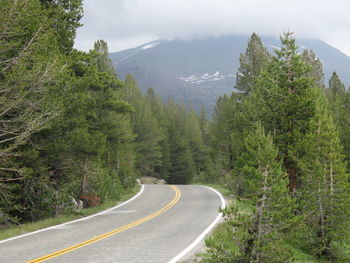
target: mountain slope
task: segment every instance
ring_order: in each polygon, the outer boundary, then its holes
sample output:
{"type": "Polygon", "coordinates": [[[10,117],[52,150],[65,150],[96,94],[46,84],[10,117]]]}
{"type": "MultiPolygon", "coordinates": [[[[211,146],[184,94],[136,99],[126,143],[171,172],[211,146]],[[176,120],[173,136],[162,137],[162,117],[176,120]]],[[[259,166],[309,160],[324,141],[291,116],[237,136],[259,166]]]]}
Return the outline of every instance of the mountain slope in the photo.
{"type": "MultiPolygon", "coordinates": [[[[131,73],[137,81],[140,88],[144,91],[151,86],[166,99],[170,96],[187,104],[191,104],[198,110],[203,104],[210,114],[218,96],[232,93],[235,80],[235,74],[239,65],[239,55],[245,51],[249,36],[232,35],[221,37],[189,40],[189,41],[177,39],[167,40],[157,40],[135,48],[109,54],[121,79],[131,73]]],[[[297,41],[300,49],[313,49],[323,63],[325,75],[327,81],[333,71],[337,72],[346,85],[350,85],[350,57],[322,41],[301,39],[297,41]]],[[[262,37],[263,44],[272,52],[274,48],[280,46],[279,38],[271,37],[262,37]]]]}

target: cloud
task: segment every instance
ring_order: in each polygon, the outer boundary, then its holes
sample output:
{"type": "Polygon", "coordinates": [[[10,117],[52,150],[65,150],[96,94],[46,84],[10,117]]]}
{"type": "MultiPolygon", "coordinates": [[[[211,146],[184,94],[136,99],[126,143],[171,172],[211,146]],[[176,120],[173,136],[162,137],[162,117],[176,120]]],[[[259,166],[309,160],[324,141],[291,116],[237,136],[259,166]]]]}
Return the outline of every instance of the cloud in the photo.
{"type": "Polygon", "coordinates": [[[297,37],[316,38],[321,39],[337,47],[350,53],[350,19],[348,19],[348,10],[350,10],[350,2],[346,0],[320,0],[316,1],[310,0],[185,0],[103,0],[96,1],[91,0],[84,0],[85,17],[83,19],[84,26],[78,32],[77,47],[82,47],[88,43],[92,47],[93,40],[101,38],[107,40],[110,44],[110,49],[115,50],[142,43],[157,38],[168,38],[177,37],[186,38],[201,37],[230,34],[249,34],[253,32],[263,35],[279,35],[283,32],[289,30],[294,31],[297,37]]]}

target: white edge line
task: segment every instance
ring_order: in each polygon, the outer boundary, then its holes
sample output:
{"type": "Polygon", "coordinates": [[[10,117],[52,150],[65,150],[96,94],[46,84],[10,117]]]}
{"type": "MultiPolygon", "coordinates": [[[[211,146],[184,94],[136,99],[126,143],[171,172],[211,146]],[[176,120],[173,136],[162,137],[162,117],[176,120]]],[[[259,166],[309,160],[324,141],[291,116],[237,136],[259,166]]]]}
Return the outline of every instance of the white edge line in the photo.
{"type": "Polygon", "coordinates": [[[49,230],[53,229],[70,224],[85,220],[110,212],[110,211],[125,205],[126,204],[134,200],[142,194],[144,190],[144,186],[142,183],[141,188],[137,194],[131,198],[124,202],[113,207],[95,214],[64,223],[57,225],[52,226],[42,229],[31,232],[17,236],[0,241],[0,244],[3,243],[13,240],[17,239],[31,235],[49,230]]]}
{"type": "MultiPolygon", "coordinates": [[[[198,245],[205,236],[209,233],[222,217],[222,213],[219,213],[217,217],[215,219],[195,240],[186,248],[182,251],[176,256],[169,261],[168,263],[175,263],[183,257],[191,250],[198,245]]],[[[223,209],[226,207],[226,203],[221,193],[214,189],[210,187],[205,186],[201,186],[207,188],[213,191],[220,197],[221,201],[221,209],[223,209]]]]}

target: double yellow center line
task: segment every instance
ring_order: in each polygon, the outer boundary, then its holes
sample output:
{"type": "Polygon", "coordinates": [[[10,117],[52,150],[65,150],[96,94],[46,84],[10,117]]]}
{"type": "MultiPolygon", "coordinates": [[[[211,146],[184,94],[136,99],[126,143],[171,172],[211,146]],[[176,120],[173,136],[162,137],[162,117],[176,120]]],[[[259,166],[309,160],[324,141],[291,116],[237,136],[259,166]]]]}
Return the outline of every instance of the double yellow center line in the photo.
{"type": "Polygon", "coordinates": [[[146,217],[142,218],[127,225],[119,228],[112,231],[93,238],[80,243],[70,247],[64,249],[45,256],[29,261],[25,262],[28,263],[37,263],[45,261],[59,256],[72,251],[88,245],[96,242],[106,238],[134,227],[152,219],[167,211],[168,210],[177,203],[180,198],[181,194],[179,189],[175,186],[169,186],[175,191],[175,195],[173,199],[165,206],[159,210],[152,214],[146,217]]]}

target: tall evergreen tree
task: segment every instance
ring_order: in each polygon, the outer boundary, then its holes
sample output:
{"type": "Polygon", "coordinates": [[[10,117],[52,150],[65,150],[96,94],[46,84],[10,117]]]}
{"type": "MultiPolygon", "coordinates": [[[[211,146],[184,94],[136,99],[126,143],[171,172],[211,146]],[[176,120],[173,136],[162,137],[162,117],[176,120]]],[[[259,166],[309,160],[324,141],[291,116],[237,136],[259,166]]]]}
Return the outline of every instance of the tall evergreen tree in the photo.
{"type": "Polygon", "coordinates": [[[184,126],[184,132],[190,148],[192,157],[196,167],[196,170],[197,174],[204,170],[205,163],[206,159],[206,153],[204,144],[200,125],[200,121],[196,113],[192,107],[186,115],[186,120],[184,126]]]}
{"type": "Polygon", "coordinates": [[[108,46],[106,41],[102,40],[99,40],[94,43],[94,48],[93,50],[98,53],[97,60],[98,58],[98,64],[97,62],[98,70],[102,72],[106,72],[112,75],[116,75],[115,71],[114,67],[113,67],[111,59],[109,57],[108,46]]]}
{"type": "Polygon", "coordinates": [[[256,117],[262,119],[266,129],[274,135],[274,140],[280,152],[279,156],[283,161],[283,165],[287,172],[289,177],[289,184],[290,190],[294,192],[300,183],[298,176],[297,160],[302,156],[301,141],[308,130],[310,119],[315,115],[315,97],[319,95],[314,93],[315,83],[308,75],[309,69],[303,61],[295,43],[295,39],[291,38],[291,34],[287,33],[281,39],[282,45],[281,50],[275,50],[276,54],[267,70],[261,76],[257,81],[256,92],[261,94],[259,103],[264,105],[256,117]]]}
{"type": "Polygon", "coordinates": [[[261,72],[268,62],[270,58],[270,55],[266,49],[263,45],[259,36],[255,33],[253,33],[248,41],[248,45],[245,54],[241,54],[239,59],[240,61],[240,66],[236,75],[236,83],[235,88],[241,92],[248,94],[250,92],[261,72]]]}
{"type": "Polygon", "coordinates": [[[159,126],[157,120],[153,114],[151,108],[149,104],[145,102],[140,112],[138,112],[135,125],[135,131],[137,135],[136,142],[137,162],[137,166],[140,173],[145,176],[162,177],[159,173],[161,165],[162,155],[161,142],[164,138],[163,137],[163,132],[159,126]]]}
{"type": "Polygon", "coordinates": [[[281,162],[277,160],[278,152],[273,143],[272,135],[266,135],[262,126],[258,123],[255,130],[247,134],[244,140],[245,146],[240,158],[246,161],[245,165],[242,168],[247,174],[245,181],[249,186],[250,201],[254,207],[251,215],[239,213],[236,204],[232,205],[224,211],[227,217],[228,224],[233,227],[231,249],[219,244],[212,240],[208,240],[209,252],[213,260],[209,262],[254,262],[258,263],[281,262],[292,262],[293,254],[286,244],[287,235],[298,218],[294,217],[292,212],[295,207],[295,203],[289,194],[286,186],[288,182],[287,177],[283,171],[281,162]]]}
{"type": "Polygon", "coordinates": [[[244,129],[251,124],[251,120],[248,111],[242,103],[251,92],[256,85],[257,80],[263,70],[267,65],[271,59],[270,55],[263,45],[260,38],[257,34],[253,33],[248,42],[247,48],[245,53],[240,55],[240,66],[236,75],[236,82],[235,87],[240,93],[233,93],[230,97],[224,96],[217,101],[217,104],[214,112],[211,133],[212,134],[211,141],[212,153],[214,160],[218,160],[217,165],[223,172],[225,174],[235,166],[235,160],[242,148],[243,134],[244,129]]]}
{"type": "Polygon", "coordinates": [[[210,139],[211,151],[212,156],[216,162],[217,167],[225,173],[227,173],[231,170],[233,158],[232,153],[232,139],[231,134],[235,127],[235,114],[238,105],[232,101],[231,97],[224,95],[218,99],[214,111],[213,118],[212,122],[210,126],[211,135],[210,139]]]}
{"type": "Polygon", "coordinates": [[[338,126],[342,126],[345,124],[344,121],[346,110],[345,108],[347,99],[345,86],[341,81],[338,76],[336,72],[333,72],[333,73],[329,81],[329,86],[327,90],[326,89],[326,93],[331,103],[332,113],[333,111],[335,122],[338,126]]]}
{"type": "Polygon", "coordinates": [[[350,214],[348,208],[350,203],[349,192],[349,182],[341,146],[337,130],[329,113],[326,100],[320,95],[317,104],[317,113],[313,118],[311,122],[309,131],[304,138],[303,143],[305,150],[305,154],[300,161],[303,175],[302,178],[301,199],[303,204],[302,211],[306,216],[306,223],[308,230],[304,235],[304,242],[309,245],[308,250],[319,257],[325,257],[335,262],[348,262],[350,258],[345,252],[349,240],[350,222],[350,214]]]}
{"type": "Polygon", "coordinates": [[[169,142],[170,162],[168,182],[176,184],[186,184],[191,181],[195,174],[195,164],[192,158],[190,148],[188,143],[186,139],[182,137],[178,132],[176,125],[173,129],[169,130],[169,142]]]}
{"type": "Polygon", "coordinates": [[[77,28],[81,26],[80,21],[83,15],[83,4],[82,0],[39,0],[48,11],[49,17],[52,22],[51,26],[55,33],[57,41],[58,41],[61,51],[67,54],[72,51],[77,28]]]}
{"type": "Polygon", "coordinates": [[[200,124],[200,128],[203,139],[204,144],[207,148],[209,145],[210,135],[209,126],[210,122],[208,120],[206,111],[204,107],[201,107],[200,112],[199,118],[200,124]]]}
{"type": "Polygon", "coordinates": [[[346,160],[349,166],[350,164],[350,95],[349,91],[346,91],[345,85],[341,81],[335,71],[331,77],[329,81],[329,85],[325,92],[326,95],[330,104],[330,109],[336,126],[339,132],[340,139],[343,146],[344,151],[346,160]]]}
{"type": "Polygon", "coordinates": [[[321,61],[316,56],[316,55],[313,50],[311,50],[305,49],[302,54],[302,59],[304,63],[308,65],[310,68],[310,70],[308,74],[307,72],[307,76],[313,79],[315,83],[316,86],[321,88],[322,89],[326,88],[325,87],[325,82],[324,78],[323,67],[321,61]]]}

